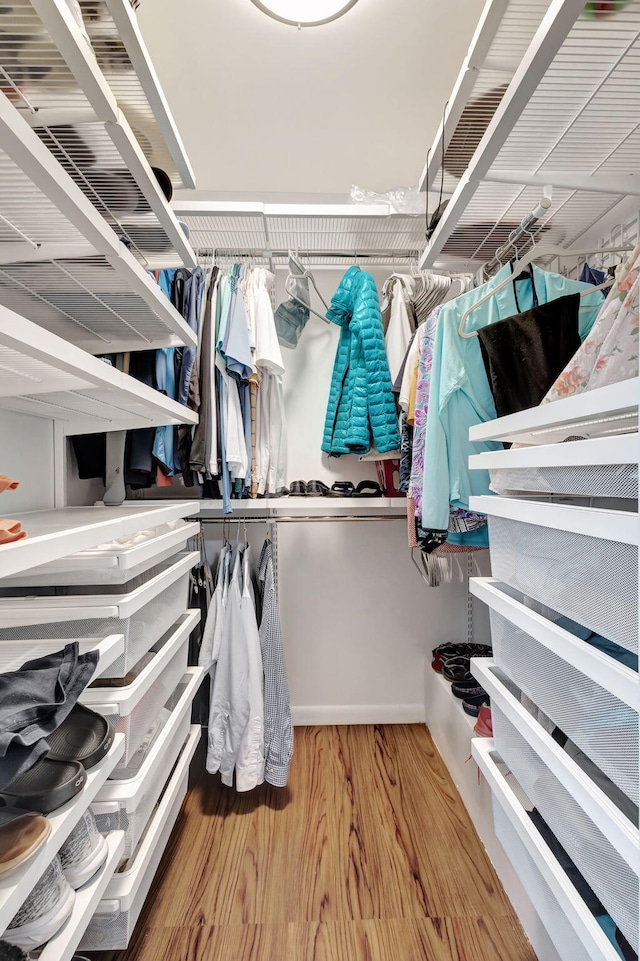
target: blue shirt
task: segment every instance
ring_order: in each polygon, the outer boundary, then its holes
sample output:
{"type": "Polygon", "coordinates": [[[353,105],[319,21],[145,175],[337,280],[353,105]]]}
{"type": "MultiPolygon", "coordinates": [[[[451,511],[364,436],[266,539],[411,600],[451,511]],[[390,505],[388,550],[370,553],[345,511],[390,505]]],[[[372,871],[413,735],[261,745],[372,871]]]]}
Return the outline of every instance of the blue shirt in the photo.
{"type": "MultiPolygon", "coordinates": [[[[433,530],[448,530],[449,506],[469,510],[469,496],[490,493],[488,472],[468,469],[468,455],[503,448],[500,442],[469,442],[469,428],[496,418],[496,410],[484,367],[478,337],[462,338],[458,332],[461,318],[465,311],[510,277],[511,265],[507,264],[485,284],[458,297],[440,310],[434,344],[424,458],[422,527],[433,530]]],[[[589,285],[532,266],[533,278],[523,275],[497,292],[469,316],[466,322],[466,331],[471,332],[534,307],[534,286],[538,304],[543,304],[566,295],[591,289],[589,285]]],[[[583,341],[593,325],[604,299],[601,292],[594,291],[580,299],[579,334],[583,341]]]]}

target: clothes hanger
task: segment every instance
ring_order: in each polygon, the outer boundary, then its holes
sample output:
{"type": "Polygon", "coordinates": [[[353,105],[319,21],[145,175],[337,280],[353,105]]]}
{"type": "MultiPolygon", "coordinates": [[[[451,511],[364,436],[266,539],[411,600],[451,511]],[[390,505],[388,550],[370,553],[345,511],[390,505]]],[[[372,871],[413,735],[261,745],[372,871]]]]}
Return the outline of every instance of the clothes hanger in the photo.
{"type": "Polygon", "coordinates": [[[295,261],[302,269],[302,273],[294,274],[289,273],[285,281],[285,290],[291,299],[327,324],[331,323],[327,318],[302,301],[294,294],[290,288],[290,282],[294,282],[297,279],[308,279],[326,310],[328,311],[329,307],[323,297],[318,288],[313,275],[311,271],[302,265],[297,255],[289,250],[289,257],[295,261]]]}
{"type": "MultiPolygon", "coordinates": [[[[467,309],[461,318],[458,330],[460,337],[467,339],[479,336],[476,331],[466,332],[465,328],[468,318],[473,312],[503,289],[510,285],[535,260],[544,256],[568,257],[586,255],[600,251],[604,253],[627,251],[632,249],[631,245],[620,245],[616,247],[580,249],[566,249],[554,244],[536,243],[520,258],[515,261],[510,276],[467,309]]],[[[608,278],[607,282],[601,285],[591,287],[579,293],[581,297],[610,286],[612,278],[608,278]]]]}

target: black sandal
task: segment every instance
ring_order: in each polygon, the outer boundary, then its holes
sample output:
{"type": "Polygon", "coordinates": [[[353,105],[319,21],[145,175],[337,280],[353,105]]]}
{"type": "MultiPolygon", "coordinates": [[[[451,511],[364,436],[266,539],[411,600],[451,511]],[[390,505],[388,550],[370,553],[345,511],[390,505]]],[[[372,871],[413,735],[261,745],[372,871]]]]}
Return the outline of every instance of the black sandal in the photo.
{"type": "Polygon", "coordinates": [[[335,497],[350,497],[354,495],[355,487],[351,481],[335,481],[332,485],[328,496],[335,497]]]}
{"type": "Polygon", "coordinates": [[[354,496],[363,497],[380,497],[384,496],[381,486],[377,481],[367,480],[362,480],[356,487],[354,496]]]}
{"type": "Polygon", "coordinates": [[[329,487],[323,482],[319,480],[310,480],[307,484],[307,496],[329,496],[329,487]]]}
{"type": "Polygon", "coordinates": [[[85,785],[87,776],[83,765],[77,761],[60,761],[45,756],[29,770],[16,778],[1,792],[6,804],[14,807],[37,812],[46,815],[57,809],[69,801],[79,793],[85,785]]]}
{"type": "Polygon", "coordinates": [[[289,491],[289,496],[307,496],[307,484],[303,481],[295,481],[290,484],[289,491]]]}
{"type": "Polygon", "coordinates": [[[80,704],[76,704],[61,725],[46,738],[50,748],[49,758],[61,761],[80,761],[85,769],[90,769],[105,757],[113,744],[114,729],[109,720],[102,715],[80,704]]]}

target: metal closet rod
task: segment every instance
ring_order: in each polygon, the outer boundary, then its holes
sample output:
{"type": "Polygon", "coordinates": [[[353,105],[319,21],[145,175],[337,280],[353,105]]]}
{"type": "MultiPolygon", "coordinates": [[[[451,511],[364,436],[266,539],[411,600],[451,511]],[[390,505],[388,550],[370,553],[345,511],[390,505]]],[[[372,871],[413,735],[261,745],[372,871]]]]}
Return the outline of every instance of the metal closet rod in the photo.
{"type": "Polygon", "coordinates": [[[270,516],[243,518],[230,516],[223,518],[198,518],[202,524],[227,524],[236,523],[243,526],[250,524],[327,522],[381,522],[401,520],[406,520],[406,513],[389,515],[312,515],[290,516],[270,516]]]}
{"type": "MultiPolygon", "coordinates": [[[[349,259],[385,258],[391,261],[397,259],[403,260],[416,259],[420,255],[420,251],[416,249],[391,251],[387,250],[370,250],[364,251],[352,250],[313,250],[303,251],[296,249],[295,252],[298,257],[311,259],[322,257],[335,257],[349,259]]],[[[219,257],[224,259],[249,257],[270,259],[275,257],[288,258],[291,248],[278,250],[263,248],[228,249],[209,247],[199,247],[195,249],[198,257],[219,257]]]]}

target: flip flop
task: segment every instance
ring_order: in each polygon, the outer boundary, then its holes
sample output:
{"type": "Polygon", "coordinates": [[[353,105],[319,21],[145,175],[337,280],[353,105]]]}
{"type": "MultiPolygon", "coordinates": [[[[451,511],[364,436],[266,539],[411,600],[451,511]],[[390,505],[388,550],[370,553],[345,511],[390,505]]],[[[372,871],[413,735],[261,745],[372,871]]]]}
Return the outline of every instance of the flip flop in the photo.
{"type": "Polygon", "coordinates": [[[77,761],[60,761],[45,757],[25,773],[14,779],[2,792],[5,802],[11,806],[43,814],[48,814],[62,806],[78,794],[83,788],[86,782],[87,776],[83,765],[77,761]]]}
{"type": "Polygon", "coordinates": [[[353,483],[350,481],[335,481],[332,485],[328,496],[335,497],[350,497],[354,495],[355,488],[353,483]]]}
{"type": "Polygon", "coordinates": [[[443,662],[442,674],[445,679],[452,682],[461,683],[473,680],[473,677],[470,672],[470,662],[468,657],[455,657],[450,658],[443,662]]]}
{"type": "Polygon", "coordinates": [[[381,486],[378,482],[369,480],[362,481],[356,486],[354,496],[363,497],[380,497],[384,496],[381,486]]]}
{"type": "Polygon", "coordinates": [[[473,680],[469,682],[454,682],[452,685],[452,692],[453,696],[463,700],[468,700],[483,694],[487,699],[488,697],[486,691],[473,680]]]}
{"type": "Polygon", "coordinates": [[[474,698],[467,699],[462,702],[463,709],[468,716],[478,717],[482,706],[485,705],[490,706],[490,701],[488,696],[486,693],[474,698]]]}
{"type": "Polygon", "coordinates": [[[0,877],[8,874],[27,861],[33,854],[39,850],[51,833],[51,826],[48,820],[38,813],[25,811],[12,807],[0,808],[0,877]]]}
{"type": "Polygon", "coordinates": [[[96,765],[109,751],[113,742],[114,732],[113,726],[105,717],[81,704],[76,704],[63,722],[47,739],[50,749],[49,758],[61,761],[79,761],[86,770],[96,765]]]}

